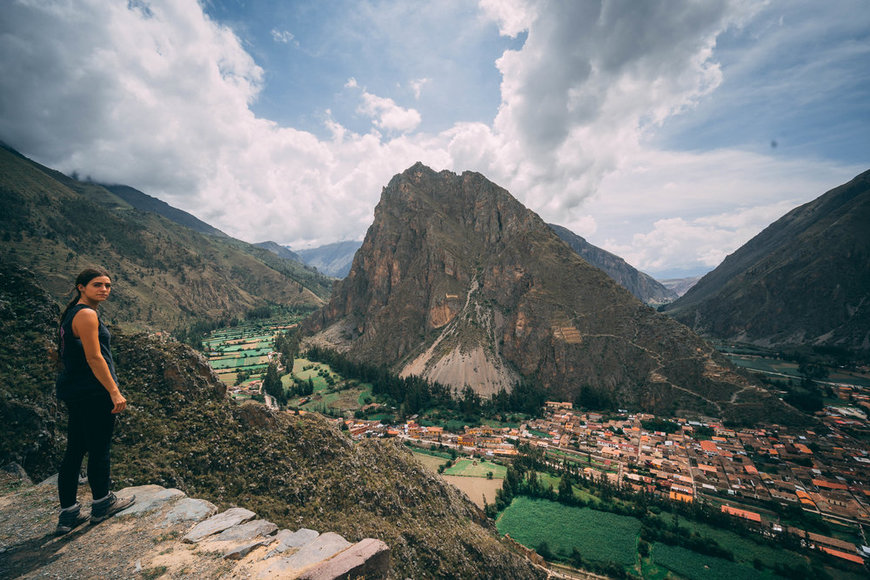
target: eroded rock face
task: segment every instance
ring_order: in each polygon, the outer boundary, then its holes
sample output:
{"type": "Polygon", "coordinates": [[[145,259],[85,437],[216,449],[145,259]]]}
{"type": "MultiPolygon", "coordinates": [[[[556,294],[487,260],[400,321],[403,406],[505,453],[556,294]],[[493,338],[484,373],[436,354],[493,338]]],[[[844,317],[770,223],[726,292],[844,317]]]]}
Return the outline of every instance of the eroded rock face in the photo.
{"type": "Polygon", "coordinates": [[[375,219],[346,279],[339,283],[329,304],[305,323],[315,338],[364,362],[385,365],[404,375],[417,374],[461,390],[466,383],[483,395],[510,388],[523,377],[544,385],[553,396],[572,401],[584,387],[605,393],[617,403],[660,413],[684,411],[754,420],[768,406],[778,408],[784,417],[792,412],[732,372],[712,378],[703,372],[711,362],[728,367],[709,345],[685,327],[649,308],[566,245],[538,216],[521,205],[508,192],[475,173],[435,172],[419,163],[390,180],[375,211],[375,219]]]}

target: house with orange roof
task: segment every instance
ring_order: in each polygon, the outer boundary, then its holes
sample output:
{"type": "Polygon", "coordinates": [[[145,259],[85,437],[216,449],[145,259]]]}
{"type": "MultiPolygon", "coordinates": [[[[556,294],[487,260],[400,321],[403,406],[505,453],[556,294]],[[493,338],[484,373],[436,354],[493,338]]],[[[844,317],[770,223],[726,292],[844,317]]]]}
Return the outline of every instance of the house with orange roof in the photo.
{"type": "Polygon", "coordinates": [[[685,494],[674,491],[669,491],[669,498],[673,501],[679,501],[687,503],[693,503],[694,497],[690,495],[685,494]]]}
{"type": "Polygon", "coordinates": [[[761,516],[759,513],[731,507],[727,505],[722,505],[720,510],[724,513],[751,521],[761,523],[761,516]]]}
{"type": "Polygon", "coordinates": [[[812,484],[820,488],[836,490],[847,490],[848,488],[846,484],[819,479],[812,479],[812,484]]]}
{"type": "Polygon", "coordinates": [[[863,565],[864,561],[862,557],[857,554],[852,554],[824,546],[817,547],[822,551],[833,556],[858,564],[863,565]]]}
{"type": "Polygon", "coordinates": [[[710,440],[704,440],[700,442],[701,449],[709,453],[719,454],[719,450],[715,442],[710,440]]]}

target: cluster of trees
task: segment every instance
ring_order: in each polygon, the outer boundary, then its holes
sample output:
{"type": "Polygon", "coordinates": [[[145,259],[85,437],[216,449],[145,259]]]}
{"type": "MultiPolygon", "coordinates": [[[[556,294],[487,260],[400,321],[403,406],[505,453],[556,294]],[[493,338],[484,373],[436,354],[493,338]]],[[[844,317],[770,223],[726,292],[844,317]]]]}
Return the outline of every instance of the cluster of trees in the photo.
{"type": "Polygon", "coordinates": [[[278,368],[276,363],[272,362],[268,366],[266,373],[263,380],[263,391],[267,394],[274,398],[279,406],[283,406],[287,404],[288,400],[288,395],[285,390],[278,372],[278,368]]]}
{"type": "Polygon", "coordinates": [[[269,364],[263,382],[263,391],[273,397],[279,406],[285,406],[290,398],[297,395],[303,396],[313,394],[313,384],[311,380],[297,384],[288,392],[283,386],[281,376],[292,372],[294,361],[298,353],[300,337],[295,330],[288,332],[278,332],[275,337],[274,344],[274,349],[278,354],[278,360],[285,372],[279,372],[278,362],[274,361],[269,364]]]}

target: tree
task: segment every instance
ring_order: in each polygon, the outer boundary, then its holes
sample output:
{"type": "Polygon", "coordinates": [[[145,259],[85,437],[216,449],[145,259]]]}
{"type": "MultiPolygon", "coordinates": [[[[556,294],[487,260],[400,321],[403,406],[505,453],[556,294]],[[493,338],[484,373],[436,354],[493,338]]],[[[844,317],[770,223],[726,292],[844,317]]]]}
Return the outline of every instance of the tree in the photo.
{"type": "Polygon", "coordinates": [[[573,485],[569,475],[565,474],[561,478],[558,489],[558,500],[562,503],[568,503],[572,501],[574,496],[573,491],[573,485]]]}
{"type": "Polygon", "coordinates": [[[273,397],[280,406],[286,404],[287,400],[285,392],[280,378],[277,371],[277,365],[274,363],[270,363],[267,369],[263,382],[263,391],[273,397]]]}

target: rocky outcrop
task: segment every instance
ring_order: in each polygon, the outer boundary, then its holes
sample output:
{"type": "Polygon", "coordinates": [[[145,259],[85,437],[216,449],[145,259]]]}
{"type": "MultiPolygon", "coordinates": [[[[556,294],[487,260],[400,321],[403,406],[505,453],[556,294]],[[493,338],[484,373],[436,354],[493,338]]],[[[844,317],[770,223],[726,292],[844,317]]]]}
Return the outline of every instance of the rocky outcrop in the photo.
{"type": "Polygon", "coordinates": [[[328,305],[305,322],[312,339],[366,363],[384,365],[401,374],[416,374],[461,390],[466,384],[485,396],[525,379],[544,386],[551,397],[573,401],[586,389],[621,406],[661,413],[705,414],[751,422],[763,417],[785,420],[797,414],[738,373],[708,344],[682,325],[646,306],[565,244],[548,225],[504,190],[477,173],[435,172],[419,163],[390,180],[375,211],[375,218],[348,276],[338,284],[328,305]]]}
{"type": "Polygon", "coordinates": [[[309,579],[386,578],[390,569],[390,549],[384,542],[370,538],[351,543],[333,532],[320,533],[311,529],[279,530],[277,525],[257,517],[253,511],[237,507],[219,512],[215,505],[205,500],[187,497],[181,490],[154,485],[130,487],[116,492],[119,497],[137,496],[133,506],[96,526],[86,523],[67,535],[57,538],[52,536],[56,513],[56,477],[34,486],[23,483],[0,498],[0,577],[67,577],[138,578],[144,577],[189,578],[309,579]]]}

